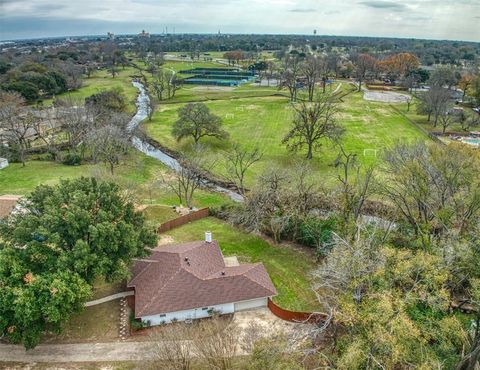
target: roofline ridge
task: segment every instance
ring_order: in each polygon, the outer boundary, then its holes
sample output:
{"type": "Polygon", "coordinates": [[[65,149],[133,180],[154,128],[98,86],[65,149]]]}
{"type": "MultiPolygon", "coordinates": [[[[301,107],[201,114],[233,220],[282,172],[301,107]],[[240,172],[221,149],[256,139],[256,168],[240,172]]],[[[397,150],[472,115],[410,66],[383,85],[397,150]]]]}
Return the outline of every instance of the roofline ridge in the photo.
{"type": "MultiPolygon", "coordinates": [[[[132,283],[135,283],[135,282],[146,270],[152,266],[153,265],[149,262],[140,272],[127,283],[127,287],[133,287],[136,285],[134,284],[132,286],[132,283]]],[[[154,261],[157,262],[159,261],[154,261]]]]}
{"type": "Polygon", "coordinates": [[[146,303],[142,309],[140,309],[138,313],[136,311],[135,316],[140,316],[140,313],[144,311],[146,306],[147,308],[151,303],[152,301],[156,299],[159,294],[170,281],[182,270],[181,265],[172,276],[167,280],[165,282],[160,289],[157,290],[157,294],[153,295],[152,296],[150,300],[146,303]]]}
{"type": "MultiPolygon", "coordinates": [[[[264,288],[265,289],[270,291],[270,289],[261,283],[249,276],[245,275],[245,273],[241,275],[243,276],[251,281],[256,284],[264,288]]],[[[248,272],[252,270],[253,268],[262,267],[266,270],[265,265],[264,267],[263,263],[259,262],[259,263],[252,264],[252,269],[250,269],[244,272],[248,272]]],[[[274,288],[276,291],[275,285],[274,288]]],[[[272,284],[273,286],[273,281],[272,284]]],[[[268,275],[268,272],[267,273],[268,275]]]]}

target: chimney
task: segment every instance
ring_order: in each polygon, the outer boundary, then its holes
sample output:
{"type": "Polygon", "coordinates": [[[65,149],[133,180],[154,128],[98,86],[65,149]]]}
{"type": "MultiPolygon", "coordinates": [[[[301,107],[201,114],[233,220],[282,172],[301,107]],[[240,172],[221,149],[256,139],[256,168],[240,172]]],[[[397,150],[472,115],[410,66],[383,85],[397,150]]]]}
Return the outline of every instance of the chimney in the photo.
{"type": "Polygon", "coordinates": [[[205,242],[207,243],[211,243],[212,241],[212,233],[210,231],[206,231],[205,234],[205,242]]]}

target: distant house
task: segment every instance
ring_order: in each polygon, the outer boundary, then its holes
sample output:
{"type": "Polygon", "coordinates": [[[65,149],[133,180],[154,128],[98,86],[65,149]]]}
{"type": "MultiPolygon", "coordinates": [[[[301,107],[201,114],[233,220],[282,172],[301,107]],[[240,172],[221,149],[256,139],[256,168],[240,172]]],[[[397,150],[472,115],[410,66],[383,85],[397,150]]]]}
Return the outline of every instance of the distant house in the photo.
{"type": "Polygon", "coordinates": [[[207,233],[205,241],[199,241],[176,245],[157,247],[147,259],[136,261],[132,269],[132,278],[127,287],[135,289],[134,302],[135,317],[152,325],[203,318],[207,317],[213,313],[226,314],[244,310],[267,306],[268,298],[277,295],[276,289],[262,263],[244,264],[233,266],[226,266],[223,255],[216,241],[211,241],[211,235],[207,233]]]}
{"type": "Polygon", "coordinates": [[[21,199],[21,196],[15,195],[3,195],[1,196],[0,197],[0,219],[3,219],[7,217],[14,211],[17,206],[18,201],[21,199]]]}
{"type": "Polygon", "coordinates": [[[0,170],[7,167],[9,164],[8,160],[5,158],[0,158],[0,170]]]}

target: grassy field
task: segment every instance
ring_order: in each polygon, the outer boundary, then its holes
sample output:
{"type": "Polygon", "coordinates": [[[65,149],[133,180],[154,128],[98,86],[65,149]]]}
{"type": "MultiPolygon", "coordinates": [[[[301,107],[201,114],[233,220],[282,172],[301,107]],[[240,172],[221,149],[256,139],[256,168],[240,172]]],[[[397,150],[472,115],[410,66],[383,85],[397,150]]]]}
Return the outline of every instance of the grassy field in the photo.
{"type": "Polygon", "coordinates": [[[314,266],[314,258],[313,253],[291,247],[271,245],[261,238],[233,227],[228,224],[213,217],[209,217],[198,221],[193,222],[168,232],[164,235],[171,236],[175,242],[184,242],[202,239],[206,230],[212,231],[213,237],[218,241],[224,256],[237,256],[240,262],[263,262],[278,292],[278,296],[273,300],[284,308],[294,310],[313,310],[318,309],[316,298],[310,288],[309,275],[314,266]]]}
{"type": "MultiPolygon", "coordinates": [[[[290,153],[281,142],[289,128],[293,117],[293,111],[287,98],[275,96],[264,97],[214,100],[206,103],[212,112],[222,117],[225,130],[231,135],[228,142],[210,138],[203,139],[212,156],[217,158],[218,164],[215,171],[220,175],[224,173],[224,158],[222,151],[228,150],[232,142],[239,142],[247,148],[260,147],[264,153],[262,161],[256,164],[248,174],[247,185],[251,186],[258,175],[267,167],[276,166],[290,168],[305,156],[305,152],[290,153]]],[[[392,109],[388,104],[364,101],[360,92],[346,96],[340,106],[339,122],[346,130],[343,142],[346,150],[357,154],[360,161],[366,164],[373,164],[381,155],[383,150],[398,142],[412,142],[416,140],[426,140],[426,136],[413,126],[403,117],[392,109]],[[364,149],[377,149],[377,157],[372,154],[364,156],[364,149]]],[[[144,126],[148,134],[163,144],[177,151],[189,151],[192,141],[188,139],[177,142],[171,134],[172,125],[177,120],[177,111],[183,104],[163,104],[150,122],[145,122],[144,126]]],[[[339,150],[326,141],[321,151],[316,153],[311,163],[314,171],[318,171],[319,175],[332,175],[334,171],[332,165],[339,150]]]]}
{"type": "MultiPolygon", "coordinates": [[[[75,178],[83,176],[94,176],[106,180],[116,182],[133,193],[138,203],[143,204],[151,204],[169,206],[178,204],[178,200],[173,192],[162,184],[161,179],[166,170],[164,165],[155,159],[146,156],[136,151],[132,151],[128,157],[115,169],[115,175],[111,176],[105,165],[101,164],[83,164],[79,166],[68,166],[56,162],[31,158],[24,167],[19,163],[12,163],[0,172],[0,195],[7,194],[25,195],[32,191],[37,186],[41,184],[56,184],[62,179],[75,178]]],[[[223,195],[200,189],[195,193],[194,206],[201,207],[219,205],[229,201],[223,195]]]]}
{"type": "Polygon", "coordinates": [[[145,208],[143,212],[145,217],[147,221],[151,226],[156,227],[165,222],[179,217],[179,215],[174,211],[172,207],[167,206],[163,205],[150,205],[145,208]]]}
{"type": "MultiPolygon", "coordinates": [[[[110,177],[106,166],[102,164],[85,164],[78,166],[68,166],[56,162],[40,159],[36,160],[32,158],[27,162],[24,168],[21,163],[12,163],[6,168],[1,171],[0,182],[0,194],[26,194],[41,184],[54,184],[63,179],[85,176],[99,175],[106,178],[110,177]]],[[[137,184],[143,184],[156,175],[154,173],[162,168],[158,161],[137,152],[132,152],[129,157],[124,160],[122,164],[115,169],[115,174],[119,179],[137,184]]]]}
{"type": "MultiPolygon", "coordinates": [[[[132,114],[135,110],[135,101],[138,91],[131,83],[132,78],[138,74],[135,69],[131,67],[127,67],[124,69],[120,67],[115,78],[112,78],[111,74],[105,70],[96,71],[88,78],[85,77],[81,88],[77,90],[58,95],[57,98],[66,98],[70,97],[76,99],[83,99],[104,90],[108,90],[114,88],[119,88],[123,90],[127,99],[129,110],[132,114]]],[[[42,103],[46,106],[52,105],[52,100],[48,99],[42,103]]]]}

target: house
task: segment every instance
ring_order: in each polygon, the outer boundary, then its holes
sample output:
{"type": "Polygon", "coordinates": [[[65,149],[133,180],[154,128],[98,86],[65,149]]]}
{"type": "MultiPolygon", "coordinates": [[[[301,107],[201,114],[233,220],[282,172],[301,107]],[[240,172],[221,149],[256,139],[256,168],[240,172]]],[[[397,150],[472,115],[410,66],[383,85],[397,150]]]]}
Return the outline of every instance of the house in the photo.
{"type": "Polygon", "coordinates": [[[8,160],[5,158],[0,158],[0,170],[7,167],[9,164],[8,160]]]}
{"type": "Polygon", "coordinates": [[[21,196],[13,195],[3,195],[1,196],[0,197],[0,219],[3,219],[7,217],[14,211],[17,206],[18,201],[21,199],[21,196]]]}
{"type": "Polygon", "coordinates": [[[265,268],[262,263],[244,264],[233,266],[227,266],[217,241],[211,239],[211,234],[207,232],[204,241],[198,241],[182,244],[158,247],[154,249],[148,259],[136,260],[132,268],[132,278],[127,287],[134,288],[134,309],[136,318],[152,325],[203,318],[210,316],[212,312],[227,314],[239,311],[267,306],[268,298],[277,295],[276,290],[265,268]]]}

